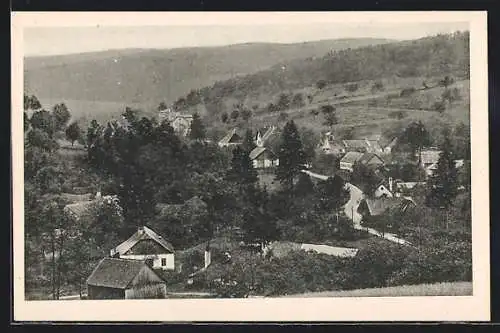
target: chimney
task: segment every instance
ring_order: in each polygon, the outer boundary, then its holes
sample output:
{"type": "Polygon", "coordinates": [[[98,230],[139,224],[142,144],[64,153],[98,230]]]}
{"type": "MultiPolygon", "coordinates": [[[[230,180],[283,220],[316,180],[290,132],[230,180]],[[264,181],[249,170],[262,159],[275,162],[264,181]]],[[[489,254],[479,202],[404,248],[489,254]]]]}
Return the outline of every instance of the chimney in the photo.
{"type": "Polygon", "coordinates": [[[139,226],[137,232],[138,230],[138,232],[141,236],[144,232],[144,230],[142,226],[139,226]]]}
{"type": "Polygon", "coordinates": [[[204,257],[204,268],[207,268],[211,263],[211,252],[208,244],[205,250],[204,257]]]}
{"type": "Polygon", "coordinates": [[[389,177],[389,189],[392,193],[393,191],[393,178],[391,177],[389,177]]]}

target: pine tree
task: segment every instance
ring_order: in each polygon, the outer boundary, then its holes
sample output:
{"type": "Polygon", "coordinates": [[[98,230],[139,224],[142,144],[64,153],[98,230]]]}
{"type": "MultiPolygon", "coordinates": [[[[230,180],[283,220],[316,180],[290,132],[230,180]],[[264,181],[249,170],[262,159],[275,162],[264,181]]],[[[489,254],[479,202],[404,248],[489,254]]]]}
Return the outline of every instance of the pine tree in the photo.
{"type": "Polygon", "coordinates": [[[191,124],[190,131],[189,135],[191,139],[196,140],[202,140],[206,137],[206,132],[205,127],[198,113],[194,113],[193,115],[193,119],[191,124]]]}
{"type": "Polygon", "coordinates": [[[251,129],[249,129],[245,132],[245,136],[242,145],[242,149],[247,152],[250,153],[256,146],[254,139],[253,133],[251,129]]]}
{"type": "Polygon", "coordinates": [[[297,176],[304,167],[306,161],[301,139],[295,123],[292,121],[287,122],[284,128],[278,154],[279,160],[279,164],[276,170],[276,177],[285,187],[291,194],[293,191],[295,177],[297,176]]]}
{"type": "Polygon", "coordinates": [[[229,171],[229,178],[234,181],[241,185],[249,185],[254,184],[257,180],[257,173],[249,157],[248,152],[245,151],[239,146],[233,150],[233,154],[231,162],[231,168],[229,171]]]}
{"type": "Polygon", "coordinates": [[[314,185],[309,175],[302,173],[299,176],[296,186],[295,190],[298,196],[306,196],[314,192],[314,185]]]}
{"type": "Polygon", "coordinates": [[[453,204],[453,200],[456,196],[458,192],[458,175],[452,151],[452,146],[448,131],[445,130],[443,143],[441,149],[441,153],[437,164],[437,168],[429,181],[429,192],[427,198],[427,205],[433,207],[444,209],[446,212],[453,204]]]}

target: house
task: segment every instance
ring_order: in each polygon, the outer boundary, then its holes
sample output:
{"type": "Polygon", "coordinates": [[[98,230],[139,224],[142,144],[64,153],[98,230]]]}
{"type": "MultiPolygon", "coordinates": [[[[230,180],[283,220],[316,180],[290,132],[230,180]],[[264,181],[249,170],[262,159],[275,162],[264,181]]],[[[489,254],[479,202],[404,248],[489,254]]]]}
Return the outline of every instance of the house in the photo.
{"type": "Polygon", "coordinates": [[[363,156],[363,153],[351,151],[349,151],[344,155],[340,161],[340,169],[342,170],[353,171],[354,164],[363,156]]]}
{"type": "Polygon", "coordinates": [[[242,136],[237,133],[236,129],[233,129],[227,133],[218,143],[219,147],[229,147],[242,144],[243,139],[242,136]]]}
{"type": "Polygon", "coordinates": [[[265,147],[256,147],[250,152],[249,157],[253,164],[254,168],[258,168],[258,169],[275,167],[279,165],[279,160],[277,156],[269,149],[265,147]]]}
{"type": "Polygon", "coordinates": [[[394,137],[388,144],[384,146],[383,151],[384,154],[391,154],[394,148],[398,143],[399,140],[398,137],[394,137]]]}
{"type": "Polygon", "coordinates": [[[190,128],[193,120],[193,116],[189,114],[182,114],[176,111],[173,111],[169,108],[159,111],[159,122],[168,121],[173,128],[175,132],[183,136],[188,136],[190,128]]]}
{"type": "Polygon", "coordinates": [[[145,261],[152,267],[165,270],[172,270],[175,268],[174,255],[174,249],[172,245],[162,237],[146,226],[142,226],[128,239],[110,251],[111,258],[112,257],[145,261]]]}
{"type": "Polygon", "coordinates": [[[142,261],[116,258],[103,258],[95,268],[87,280],[87,285],[88,299],[94,300],[111,299],[136,299],[165,298],[166,292],[166,283],[154,270],[142,261]]]}
{"type": "Polygon", "coordinates": [[[354,164],[358,162],[371,167],[377,168],[385,164],[381,157],[376,154],[372,153],[363,153],[350,151],[345,154],[340,161],[340,169],[344,170],[353,171],[354,164]]]}
{"type": "Polygon", "coordinates": [[[401,213],[407,213],[408,209],[416,206],[415,202],[410,198],[405,197],[399,198],[391,198],[382,197],[378,198],[363,198],[360,202],[357,211],[364,218],[376,216],[380,216],[390,210],[397,210],[401,213]]]}
{"type": "Polygon", "coordinates": [[[429,150],[422,150],[419,157],[420,159],[420,163],[423,169],[424,169],[427,176],[431,176],[436,168],[437,168],[437,163],[439,159],[441,152],[442,151],[431,149],[429,150]]]}
{"type": "Polygon", "coordinates": [[[255,144],[259,147],[263,147],[264,145],[271,137],[275,132],[276,128],[275,126],[270,126],[270,127],[259,129],[256,134],[255,140],[255,144]]]}
{"type": "Polygon", "coordinates": [[[342,142],[343,141],[337,141],[331,133],[332,132],[327,132],[324,136],[321,145],[321,150],[326,154],[331,154],[338,155],[343,154],[347,151],[346,150],[342,142]]]}
{"type": "Polygon", "coordinates": [[[353,140],[342,140],[342,142],[346,152],[355,152],[364,153],[369,151],[369,146],[366,140],[355,139],[353,140]]]}

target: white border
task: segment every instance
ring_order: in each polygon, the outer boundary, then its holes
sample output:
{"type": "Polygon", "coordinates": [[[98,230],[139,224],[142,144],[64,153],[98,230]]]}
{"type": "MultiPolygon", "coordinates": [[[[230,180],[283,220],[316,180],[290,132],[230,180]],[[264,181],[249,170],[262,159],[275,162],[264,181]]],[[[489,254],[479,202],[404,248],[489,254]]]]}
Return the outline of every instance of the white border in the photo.
{"type": "Polygon", "coordinates": [[[430,12],[298,12],[178,13],[169,12],[143,13],[123,12],[119,13],[67,12],[38,12],[12,13],[12,137],[14,221],[13,225],[14,253],[14,320],[19,321],[233,321],[484,321],[490,320],[489,297],[489,208],[487,66],[487,35],[486,12],[430,12]],[[67,301],[24,301],[24,258],[23,123],[22,119],[23,65],[23,28],[39,26],[93,26],[98,25],[115,26],[200,25],[305,24],[323,22],[332,22],[360,24],[367,23],[404,23],[449,22],[470,22],[470,39],[471,61],[470,65],[471,109],[472,177],[473,255],[473,296],[463,297],[401,297],[353,298],[287,298],[231,300],[227,299],[165,300],[67,301]]]}

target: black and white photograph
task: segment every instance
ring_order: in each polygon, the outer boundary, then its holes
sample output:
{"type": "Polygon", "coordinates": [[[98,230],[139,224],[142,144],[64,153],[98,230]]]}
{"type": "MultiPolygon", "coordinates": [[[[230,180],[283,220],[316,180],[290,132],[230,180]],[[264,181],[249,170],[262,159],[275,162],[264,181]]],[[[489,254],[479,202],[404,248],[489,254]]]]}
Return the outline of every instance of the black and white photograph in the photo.
{"type": "Polygon", "coordinates": [[[382,300],[390,299],[392,310],[409,301],[417,314],[442,309],[443,305],[417,306],[416,299],[455,303],[471,301],[476,310],[488,309],[488,290],[488,241],[488,208],[487,83],[485,52],[480,50],[486,16],[465,12],[399,13],[328,13],[267,13],[254,13],[204,13],[192,14],[158,13],[128,22],[124,13],[89,16],[66,13],[26,14],[17,42],[15,101],[12,113],[16,158],[14,232],[15,280],[21,303],[42,308],[84,306],[86,315],[101,304],[126,306],[159,299],[200,304],[191,316],[209,304],[260,304],[269,300],[298,309],[309,301],[368,301],[372,317],[384,310],[382,300]]]}

